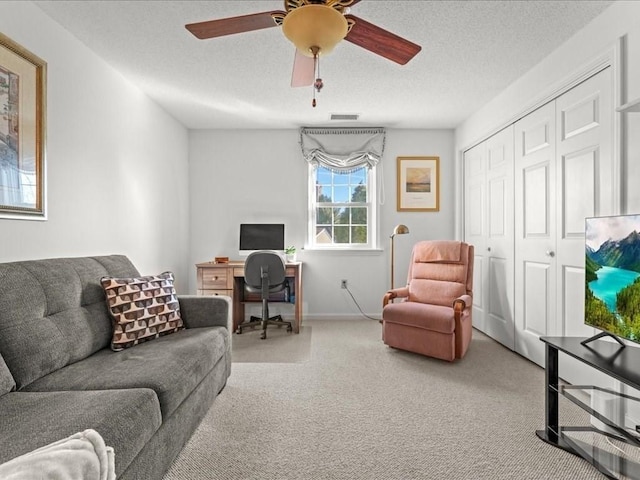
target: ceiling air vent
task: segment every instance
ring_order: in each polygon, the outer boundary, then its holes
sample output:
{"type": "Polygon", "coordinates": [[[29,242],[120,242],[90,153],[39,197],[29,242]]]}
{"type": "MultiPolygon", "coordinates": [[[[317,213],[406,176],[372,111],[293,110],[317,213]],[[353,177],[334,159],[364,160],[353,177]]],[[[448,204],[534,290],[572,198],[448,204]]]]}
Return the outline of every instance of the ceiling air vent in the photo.
{"type": "Polygon", "coordinates": [[[335,113],[330,115],[330,120],[335,121],[353,121],[358,120],[359,116],[359,114],[335,114],[335,113]]]}

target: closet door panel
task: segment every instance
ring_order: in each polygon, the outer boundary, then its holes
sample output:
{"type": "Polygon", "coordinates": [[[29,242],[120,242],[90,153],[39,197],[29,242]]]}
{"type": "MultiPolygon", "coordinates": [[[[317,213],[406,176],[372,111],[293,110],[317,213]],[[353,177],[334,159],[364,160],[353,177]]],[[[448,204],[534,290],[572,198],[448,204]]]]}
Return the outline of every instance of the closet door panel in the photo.
{"type": "Polygon", "coordinates": [[[513,208],[513,144],[513,125],[497,133],[486,140],[487,170],[486,174],[487,196],[487,219],[488,291],[487,298],[489,303],[485,321],[485,332],[490,336],[509,348],[514,349],[515,328],[514,323],[514,300],[513,277],[514,273],[513,208]]]}
{"type": "MultiPolygon", "coordinates": [[[[550,322],[549,314],[550,310],[548,300],[551,295],[550,288],[552,281],[552,277],[549,264],[530,261],[523,262],[524,278],[524,282],[523,289],[525,293],[530,293],[535,292],[535,295],[531,294],[524,297],[522,333],[535,337],[539,337],[547,334],[549,322],[550,322]]],[[[522,351],[531,354],[537,349],[529,350],[525,347],[522,351]]],[[[538,345],[533,343],[534,348],[538,345]]]]}
{"type": "Polygon", "coordinates": [[[562,238],[571,238],[584,241],[585,218],[595,215],[597,168],[597,151],[592,149],[585,152],[574,152],[561,158],[562,166],[562,187],[560,191],[562,196],[562,222],[561,226],[562,238]]]}
{"type": "Polygon", "coordinates": [[[465,192],[465,241],[475,246],[474,253],[474,288],[472,321],[474,327],[481,331],[485,332],[485,314],[488,302],[486,297],[487,291],[484,287],[487,283],[488,274],[486,248],[486,185],[485,187],[486,177],[485,171],[486,167],[485,148],[484,144],[480,144],[465,152],[464,156],[465,192]]]}
{"type": "MultiPolygon", "coordinates": [[[[576,95],[577,90],[568,93],[561,101],[560,110],[560,124],[561,130],[559,138],[563,141],[575,136],[580,135],[592,129],[600,127],[600,97],[597,92],[588,92],[586,96],[580,94],[576,95]]],[[[577,89],[584,90],[582,85],[577,89]]]]}
{"type": "Polygon", "coordinates": [[[515,206],[516,210],[515,235],[515,303],[516,351],[540,365],[544,365],[544,345],[539,341],[539,336],[556,334],[554,320],[556,296],[555,256],[556,225],[555,142],[555,105],[552,101],[533,112],[515,124],[515,206]]]}
{"type": "Polygon", "coordinates": [[[584,274],[585,244],[584,233],[586,217],[612,214],[616,211],[613,192],[612,126],[613,112],[611,89],[611,69],[607,68],[569,91],[557,99],[557,147],[558,209],[557,227],[558,231],[557,254],[558,282],[562,281],[555,315],[558,320],[558,335],[591,336],[596,331],[584,324],[584,274]],[[581,286],[579,292],[575,285],[581,286]]]}
{"type": "Polygon", "coordinates": [[[508,201],[507,190],[507,186],[504,178],[491,179],[488,183],[489,196],[489,237],[493,239],[501,239],[505,237],[507,225],[507,219],[505,211],[508,206],[506,203],[508,201]]]}
{"type": "Polygon", "coordinates": [[[530,239],[538,239],[543,238],[550,239],[551,225],[550,221],[549,194],[548,188],[550,180],[549,175],[550,166],[549,163],[550,159],[546,158],[543,162],[531,166],[522,170],[522,183],[524,199],[524,210],[522,219],[524,223],[524,237],[530,239]]]}
{"type": "MultiPolygon", "coordinates": [[[[569,318],[574,315],[583,319],[584,313],[584,284],[585,280],[584,273],[584,268],[580,267],[564,266],[562,272],[562,302],[563,318],[569,318]]],[[[577,323],[568,322],[563,329],[563,335],[568,336],[581,336],[590,335],[590,333],[584,331],[584,326],[583,322],[577,323]]]]}

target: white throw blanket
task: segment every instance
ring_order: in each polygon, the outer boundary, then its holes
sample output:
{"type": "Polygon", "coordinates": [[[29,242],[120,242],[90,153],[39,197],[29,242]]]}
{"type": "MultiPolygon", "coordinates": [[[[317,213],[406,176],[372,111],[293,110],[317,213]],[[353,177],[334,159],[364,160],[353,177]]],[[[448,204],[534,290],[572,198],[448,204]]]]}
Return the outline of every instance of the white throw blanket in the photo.
{"type": "Polygon", "coordinates": [[[99,432],[89,429],[28,453],[0,465],[0,479],[7,480],[115,480],[115,469],[114,452],[112,447],[107,447],[99,432]]]}

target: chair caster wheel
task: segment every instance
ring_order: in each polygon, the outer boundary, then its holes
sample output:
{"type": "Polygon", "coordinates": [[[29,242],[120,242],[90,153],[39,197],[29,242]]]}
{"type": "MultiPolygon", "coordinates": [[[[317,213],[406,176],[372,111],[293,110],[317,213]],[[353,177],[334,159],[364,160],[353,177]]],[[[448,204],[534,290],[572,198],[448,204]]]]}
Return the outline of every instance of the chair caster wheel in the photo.
{"type": "Polygon", "coordinates": [[[261,334],[260,339],[264,339],[262,340],[266,339],[266,333],[264,332],[262,333],[261,334]]]}
{"type": "Polygon", "coordinates": [[[237,328],[235,332],[235,333],[239,335],[242,334],[242,330],[239,328],[237,328]]]}
{"type": "Polygon", "coordinates": [[[288,326],[286,331],[290,333],[291,331],[292,333],[292,327],[288,326]]]}

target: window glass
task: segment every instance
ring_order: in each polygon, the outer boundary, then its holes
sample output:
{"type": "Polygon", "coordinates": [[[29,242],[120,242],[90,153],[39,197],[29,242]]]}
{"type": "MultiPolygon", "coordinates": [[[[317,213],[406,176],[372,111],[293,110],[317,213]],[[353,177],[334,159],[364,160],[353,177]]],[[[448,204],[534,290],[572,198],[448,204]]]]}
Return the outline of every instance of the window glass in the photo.
{"type": "Polygon", "coordinates": [[[335,173],[321,166],[315,167],[310,167],[310,179],[312,191],[310,210],[311,214],[309,245],[325,248],[374,248],[375,204],[372,200],[371,185],[375,178],[375,168],[370,169],[365,167],[349,173],[335,173]]]}

